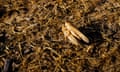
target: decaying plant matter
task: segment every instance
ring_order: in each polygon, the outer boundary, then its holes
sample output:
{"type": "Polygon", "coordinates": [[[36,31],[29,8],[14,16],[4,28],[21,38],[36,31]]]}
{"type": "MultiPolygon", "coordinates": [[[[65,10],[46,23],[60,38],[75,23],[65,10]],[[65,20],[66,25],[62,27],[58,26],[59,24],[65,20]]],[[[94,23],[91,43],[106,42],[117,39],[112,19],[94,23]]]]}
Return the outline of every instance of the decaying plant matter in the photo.
{"type": "Polygon", "coordinates": [[[80,39],[82,39],[84,42],[89,43],[89,39],[81,32],[68,22],[65,22],[65,25],[62,26],[62,30],[66,38],[67,37],[73,44],[78,45],[80,43],[77,41],[80,39]],[[77,40],[77,39],[78,39],[78,40],[77,40]]]}
{"type": "Polygon", "coordinates": [[[120,0],[0,0],[0,72],[120,72],[120,0]]]}

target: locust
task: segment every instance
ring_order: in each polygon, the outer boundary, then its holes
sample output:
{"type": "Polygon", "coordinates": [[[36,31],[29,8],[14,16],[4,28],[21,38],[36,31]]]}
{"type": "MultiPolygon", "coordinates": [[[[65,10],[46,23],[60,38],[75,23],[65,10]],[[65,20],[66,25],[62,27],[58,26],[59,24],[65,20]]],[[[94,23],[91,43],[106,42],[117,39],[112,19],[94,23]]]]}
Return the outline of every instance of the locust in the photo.
{"type": "Polygon", "coordinates": [[[64,26],[63,24],[62,27],[62,31],[66,39],[67,37],[71,43],[77,45],[79,45],[79,40],[83,40],[84,42],[89,43],[89,39],[81,32],[76,28],[69,22],[65,22],[64,26]]]}

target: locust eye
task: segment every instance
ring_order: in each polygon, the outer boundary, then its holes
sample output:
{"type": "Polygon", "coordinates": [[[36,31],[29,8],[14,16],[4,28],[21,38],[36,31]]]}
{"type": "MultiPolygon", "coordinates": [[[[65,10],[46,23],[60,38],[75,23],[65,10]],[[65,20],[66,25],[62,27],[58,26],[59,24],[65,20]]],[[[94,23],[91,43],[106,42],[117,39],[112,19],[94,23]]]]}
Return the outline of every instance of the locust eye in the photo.
{"type": "Polygon", "coordinates": [[[65,25],[66,27],[70,25],[69,22],[65,22],[65,25]]]}

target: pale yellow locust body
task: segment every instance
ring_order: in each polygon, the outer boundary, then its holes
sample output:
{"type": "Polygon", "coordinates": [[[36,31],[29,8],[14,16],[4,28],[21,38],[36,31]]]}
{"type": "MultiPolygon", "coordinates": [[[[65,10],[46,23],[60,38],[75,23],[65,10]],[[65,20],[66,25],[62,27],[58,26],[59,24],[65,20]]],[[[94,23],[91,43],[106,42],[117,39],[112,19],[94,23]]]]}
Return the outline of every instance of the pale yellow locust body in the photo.
{"type": "Polygon", "coordinates": [[[72,43],[76,45],[79,45],[78,39],[79,41],[80,39],[87,43],[89,43],[89,39],[81,32],[68,22],[65,22],[65,25],[62,26],[62,31],[64,34],[64,36],[68,38],[71,42],[72,43]]]}

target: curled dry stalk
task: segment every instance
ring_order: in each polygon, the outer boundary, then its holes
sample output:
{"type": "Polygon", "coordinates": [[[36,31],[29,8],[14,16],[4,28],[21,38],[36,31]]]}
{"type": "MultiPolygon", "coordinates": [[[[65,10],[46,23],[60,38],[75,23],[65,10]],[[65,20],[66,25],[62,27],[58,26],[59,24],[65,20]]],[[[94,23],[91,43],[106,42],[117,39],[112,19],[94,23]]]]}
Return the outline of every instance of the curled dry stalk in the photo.
{"type": "Polygon", "coordinates": [[[60,65],[58,62],[60,62],[61,58],[61,55],[58,53],[56,53],[58,52],[53,49],[49,47],[45,47],[45,51],[47,49],[51,51],[53,53],[59,57],[55,57],[53,56],[54,61],[55,59],[56,65],[56,66],[53,72],[56,72],[58,68],[60,68],[62,72],[64,72],[64,70],[60,65]]]}

